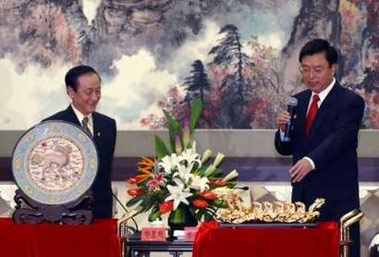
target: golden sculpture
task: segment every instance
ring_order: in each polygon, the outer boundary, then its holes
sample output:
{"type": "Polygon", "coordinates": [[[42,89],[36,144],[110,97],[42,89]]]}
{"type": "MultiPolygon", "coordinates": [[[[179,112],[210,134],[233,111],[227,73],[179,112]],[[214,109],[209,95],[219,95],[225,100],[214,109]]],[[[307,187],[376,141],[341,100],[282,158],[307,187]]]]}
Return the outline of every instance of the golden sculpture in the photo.
{"type": "Polygon", "coordinates": [[[224,201],[228,204],[228,208],[220,210],[217,215],[217,219],[223,222],[238,224],[250,222],[269,222],[292,223],[307,223],[312,222],[321,214],[317,211],[324,203],[326,199],[317,198],[314,203],[310,205],[307,212],[306,207],[303,202],[295,202],[295,203],[280,201],[272,202],[252,202],[251,207],[243,207],[242,200],[236,193],[232,192],[224,196],[224,201]]]}

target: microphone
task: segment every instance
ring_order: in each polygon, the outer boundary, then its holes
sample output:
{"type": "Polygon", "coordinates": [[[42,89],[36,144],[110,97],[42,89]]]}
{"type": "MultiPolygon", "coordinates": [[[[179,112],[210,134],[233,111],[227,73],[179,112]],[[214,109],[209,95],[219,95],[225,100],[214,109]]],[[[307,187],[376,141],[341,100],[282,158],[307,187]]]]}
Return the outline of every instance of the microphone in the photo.
{"type": "Polygon", "coordinates": [[[119,204],[125,212],[127,215],[126,219],[131,219],[133,222],[135,226],[135,230],[137,231],[139,230],[138,225],[134,217],[136,215],[141,211],[137,210],[132,210],[130,213],[127,209],[117,196],[112,191],[112,195],[113,197],[119,204]]]}
{"type": "Polygon", "coordinates": [[[249,190],[249,187],[247,186],[243,186],[239,187],[235,187],[232,189],[239,189],[245,191],[249,190]]]}
{"type": "Polygon", "coordinates": [[[287,103],[287,110],[291,118],[290,119],[286,124],[284,134],[283,141],[286,142],[290,142],[291,140],[290,135],[290,131],[291,131],[294,119],[294,110],[296,107],[298,103],[298,100],[294,97],[290,97],[287,103]]]}

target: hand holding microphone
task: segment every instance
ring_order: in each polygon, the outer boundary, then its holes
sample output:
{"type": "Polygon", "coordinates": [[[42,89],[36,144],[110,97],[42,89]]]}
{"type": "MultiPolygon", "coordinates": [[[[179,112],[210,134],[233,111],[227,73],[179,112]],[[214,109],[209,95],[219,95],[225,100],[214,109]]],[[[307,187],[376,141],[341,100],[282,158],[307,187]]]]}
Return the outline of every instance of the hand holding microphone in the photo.
{"type": "Polygon", "coordinates": [[[290,131],[291,131],[294,119],[294,111],[298,103],[297,99],[293,97],[290,97],[287,103],[287,111],[282,112],[278,117],[277,120],[278,125],[282,133],[284,133],[282,140],[285,142],[289,142],[291,140],[290,137],[290,131]]]}
{"type": "Polygon", "coordinates": [[[278,115],[277,120],[277,125],[282,133],[284,133],[286,129],[286,125],[290,119],[290,116],[288,112],[287,111],[283,111],[278,115]]]}

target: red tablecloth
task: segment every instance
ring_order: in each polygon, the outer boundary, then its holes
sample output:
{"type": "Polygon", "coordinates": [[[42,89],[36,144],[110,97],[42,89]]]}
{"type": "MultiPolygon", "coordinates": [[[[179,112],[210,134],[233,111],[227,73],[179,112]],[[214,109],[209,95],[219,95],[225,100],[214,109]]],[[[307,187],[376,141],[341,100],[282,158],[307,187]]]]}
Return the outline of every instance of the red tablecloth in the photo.
{"type": "Polygon", "coordinates": [[[112,219],[97,220],[92,225],[64,225],[42,224],[36,225],[26,224],[18,225],[14,224],[12,220],[7,218],[0,218],[0,257],[121,257],[120,241],[117,232],[117,221],[112,219]]]}
{"type": "Polygon", "coordinates": [[[193,250],[193,257],[221,257],[225,256],[240,257],[274,257],[278,256],[285,257],[339,257],[339,233],[338,224],[330,222],[321,223],[315,228],[220,228],[217,222],[209,222],[201,224],[196,237],[193,250]]]}

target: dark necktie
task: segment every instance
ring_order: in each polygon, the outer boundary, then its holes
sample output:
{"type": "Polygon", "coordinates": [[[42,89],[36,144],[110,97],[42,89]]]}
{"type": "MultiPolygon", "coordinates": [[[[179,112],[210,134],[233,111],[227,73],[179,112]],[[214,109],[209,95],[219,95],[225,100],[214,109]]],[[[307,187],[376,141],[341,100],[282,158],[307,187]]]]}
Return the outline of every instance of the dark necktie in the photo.
{"type": "Polygon", "coordinates": [[[82,121],[82,125],[85,131],[91,136],[92,136],[91,130],[90,130],[88,125],[89,121],[89,118],[88,117],[84,117],[82,121]]]}
{"type": "Polygon", "coordinates": [[[320,99],[318,95],[314,95],[313,98],[308,114],[306,118],[305,128],[306,134],[306,136],[309,136],[310,131],[313,123],[318,111],[318,102],[320,99]]]}

